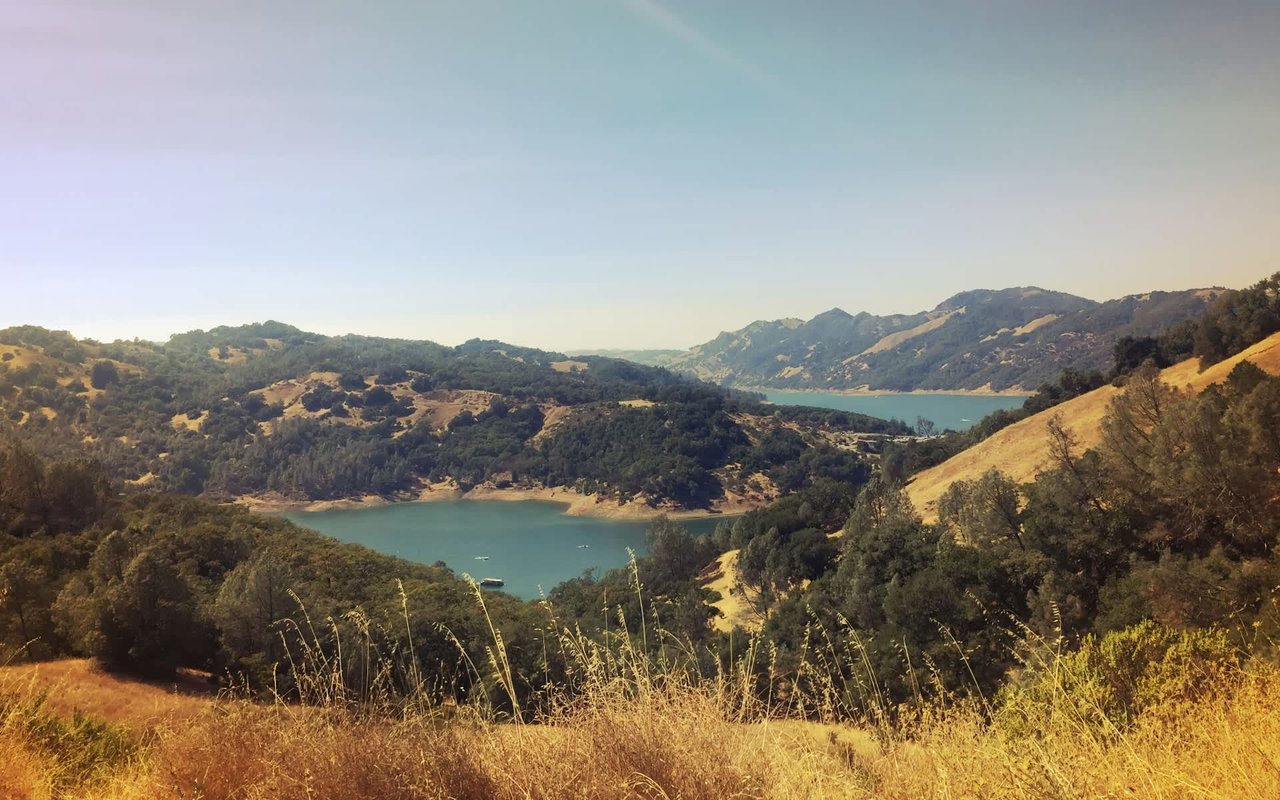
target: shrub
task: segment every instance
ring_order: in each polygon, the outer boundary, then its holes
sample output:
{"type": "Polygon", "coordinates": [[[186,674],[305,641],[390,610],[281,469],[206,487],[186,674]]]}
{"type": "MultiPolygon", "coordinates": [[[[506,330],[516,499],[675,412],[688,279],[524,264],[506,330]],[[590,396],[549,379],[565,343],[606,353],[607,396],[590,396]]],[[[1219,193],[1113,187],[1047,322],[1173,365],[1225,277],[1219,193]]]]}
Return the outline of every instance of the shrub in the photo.
{"type": "Polygon", "coordinates": [[[117,368],[112,361],[97,361],[93,366],[91,372],[91,383],[94,388],[100,390],[105,389],[119,382],[119,376],[117,368]]]}
{"type": "Polygon", "coordinates": [[[1008,733],[1031,736],[1052,728],[1051,719],[1064,716],[1098,734],[1108,735],[1127,730],[1138,716],[1197,702],[1209,686],[1223,687],[1239,674],[1240,654],[1227,640],[1226,632],[1218,629],[1179,631],[1148,621],[1099,638],[1088,635],[1077,652],[1053,658],[1031,670],[1030,681],[1009,683],[997,697],[997,721],[1008,733]]]}

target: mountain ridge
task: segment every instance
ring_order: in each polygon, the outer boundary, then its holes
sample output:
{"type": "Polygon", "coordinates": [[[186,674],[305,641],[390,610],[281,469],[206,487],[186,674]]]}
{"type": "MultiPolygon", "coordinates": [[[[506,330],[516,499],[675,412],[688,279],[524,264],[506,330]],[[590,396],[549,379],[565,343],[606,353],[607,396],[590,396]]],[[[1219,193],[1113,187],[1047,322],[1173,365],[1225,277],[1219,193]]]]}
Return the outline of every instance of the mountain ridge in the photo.
{"type": "Polygon", "coordinates": [[[794,318],[755,321],[735,331],[726,331],[666,362],[663,366],[713,383],[740,388],[834,390],[868,389],[877,391],[956,390],[1032,391],[1036,386],[1054,379],[1063,368],[1107,371],[1115,342],[1122,336],[1149,336],[1199,315],[1222,290],[1218,287],[1136,294],[1101,302],[1032,285],[999,290],[977,289],[951,295],[930,310],[909,314],[874,315],[864,311],[853,314],[836,307],[797,324],[794,318]]]}

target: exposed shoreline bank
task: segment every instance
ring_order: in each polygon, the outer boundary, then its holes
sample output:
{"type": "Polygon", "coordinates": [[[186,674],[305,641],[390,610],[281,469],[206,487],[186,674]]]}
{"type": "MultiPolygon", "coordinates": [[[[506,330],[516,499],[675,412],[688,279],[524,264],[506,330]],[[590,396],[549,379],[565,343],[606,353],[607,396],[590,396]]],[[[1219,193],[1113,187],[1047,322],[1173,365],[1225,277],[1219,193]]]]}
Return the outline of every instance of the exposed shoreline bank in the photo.
{"type": "Polygon", "coordinates": [[[918,389],[908,391],[894,390],[880,390],[863,388],[845,389],[823,388],[787,388],[734,386],[741,391],[762,393],[809,394],[827,394],[860,397],[893,396],[959,396],[982,397],[1029,397],[1035,392],[1019,389],[996,390],[992,389],[944,390],[918,389]]]}
{"type": "Polygon", "coordinates": [[[248,496],[237,498],[232,502],[257,512],[269,513],[326,511],[368,508],[401,503],[455,501],[463,500],[512,502],[525,501],[553,502],[564,506],[564,515],[645,522],[663,515],[674,520],[710,518],[739,515],[767,505],[732,497],[714,504],[712,509],[691,509],[650,506],[639,499],[624,503],[598,495],[579,493],[568,487],[496,487],[483,485],[464,491],[451,482],[426,486],[417,492],[405,492],[392,496],[374,495],[321,501],[293,500],[280,496],[248,496]]]}

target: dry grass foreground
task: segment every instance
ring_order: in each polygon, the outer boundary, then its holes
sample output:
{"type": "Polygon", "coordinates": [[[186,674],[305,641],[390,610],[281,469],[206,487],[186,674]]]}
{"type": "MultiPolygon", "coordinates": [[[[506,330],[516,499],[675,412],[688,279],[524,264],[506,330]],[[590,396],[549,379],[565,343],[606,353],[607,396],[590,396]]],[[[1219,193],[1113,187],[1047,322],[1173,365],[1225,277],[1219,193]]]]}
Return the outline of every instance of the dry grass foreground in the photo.
{"type": "Polygon", "coordinates": [[[965,707],[938,712],[906,730],[875,735],[849,727],[787,721],[740,722],[728,687],[712,682],[635,691],[601,690],[539,725],[498,724],[473,718],[464,710],[452,719],[423,714],[409,719],[354,717],[341,712],[225,701],[182,710],[184,715],[145,723],[145,732],[123,730],[78,718],[73,724],[55,716],[29,683],[0,678],[0,797],[11,800],[65,797],[89,800],[319,800],[454,798],[685,798],[689,800],[749,798],[1280,798],[1280,678],[1268,673],[1209,692],[1197,702],[1154,710],[1121,737],[1102,735],[1067,712],[1051,714],[1037,736],[1011,736],[965,707]]]}
{"type": "Polygon", "coordinates": [[[0,686],[13,690],[21,688],[24,693],[46,695],[46,706],[51,712],[66,717],[82,713],[140,730],[197,716],[209,708],[217,691],[202,675],[181,671],[174,680],[166,682],[147,682],[123,679],[100,671],[87,659],[65,659],[31,664],[17,664],[0,667],[0,686]]]}
{"type": "MultiPolygon", "coordinates": [[[[989,469],[998,469],[1018,483],[1031,482],[1048,463],[1048,422],[1060,414],[1064,426],[1084,449],[1095,445],[1101,440],[1101,425],[1111,401],[1122,390],[1109,385],[1070,400],[1013,424],[936,466],[919,473],[907,487],[907,494],[926,520],[936,520],[938,500],[955,481],[976,479],[989,469]]],[[[1174,387],[1198,392],[1213,384],[1222,382],[1239,362],[1247,360],[1270,374],[1280,374],[1280,334],[1276,334],[1200,373],[1197,359],[1187,360],[1162,371],[1161,380],[1174,387]]]]}

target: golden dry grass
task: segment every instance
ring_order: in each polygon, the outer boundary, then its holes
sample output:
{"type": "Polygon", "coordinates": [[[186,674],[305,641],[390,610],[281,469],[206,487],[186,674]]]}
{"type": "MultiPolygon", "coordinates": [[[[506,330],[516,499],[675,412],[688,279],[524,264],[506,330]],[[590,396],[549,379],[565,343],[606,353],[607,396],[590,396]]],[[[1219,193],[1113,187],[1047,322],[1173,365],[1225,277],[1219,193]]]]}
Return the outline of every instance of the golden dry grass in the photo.
{"type": "Polygon", "coordinates": [[[235,346],[229,346],[227,349],[227,356],[223,358],[220,347],[210,347],[207,351],[207,355],[213,360],[228,364],[236,365],[246,363],[249,356],[249,351],[235,346]]]}
{"type": "MultiPolygon", "coordinates": [[[[438,390],[420,393],[413,390],[408,381],[382,386],[397,399],[408,399],[413,405],[413,411],[402,419],[403,428],[394,435],[398,437],[422,421],[427,421],[435,430],[442,430],[464,410],[476,415],[485,412],[500,395],[480,390],[438,390]]],[[[255,391],[269,404],[280,403],[284,408],[283,419],[326,417],[332,423],[366,428],[370,423],[357,412],[345,417],[330,416],[328,407],[309,412],[301,402],[303,396],[323,384],[334,390],[339,388],[339,374],[335,372],[313,372],[304,377],[280,381],[255,391]]],[[[262,434],[269,435],[273,432],[276,423],[263,423],[262,434]]],[[[367,382],[372,383],[375,377],[367,377],[367,382]]],[[[179,424],[176,417],[172,424],[179,424]]]]}
{"type": "MultiPolygon", "coordinates": [[[[1017,482],[1030,482],[1046,466],[1048,459],[1048,422],[1060,414],[1064,426],[1084,448],[1095,446],[1101,439],[1101,426],[1110,402],[1121,390],[1108,385],[1010,425],[987,439],[940,464],[918,474],[907,487],[906,491],[916,508],[928,520],[936,519],[938,500],[955,480],[974,480],[991,468],[998,469],[1017,482]]],[[[1223,381],[1238,363],[1247,359],[1269,373],[1280,374],[1280,334],[1276,334],[1200,373],[1196,359],[1188,360],[1161,371],[1161,379],[1174,387],[1200,391],[1210,385],[1223,381]]]]}
{"type": "Polygon", "coordinates": [[[173,429],[178,431],[187,430],[194,432],[199,432],[202,425],[209,416],[209,411],[206,410],[201,412],[197,418],[191,418],[185,413],[180,413],[173,416],[170,420],[170,425],[173,429]]]}
{"type": "MultiPolygon", "coordinates": [[[[123,716],[145,736],[80,718],[59,722],[43,688],[19,669],[0,672],[0,798],[72,797],[87,800],[352,800],[590,799],[854,798],[904,800],[919,798],[1023,798],[1249,799],[1280,797],[1280,669],[1253,659],[1243,666],[1224,650],[1220,667],[1202,672],[1190,694],[1175,680],[1124,718],[1097,714],[1097,679],[1123,690],[1133,678],[1114,679],[1106,666],[1052,649],[1028,663],[1033,691],[1018,691],[993,703],[941,699],[867,726],[833,724],[843,690],[837,677],[799,704],[760,698],[750,688],[757,676],[748,668],[703,675],[667,655],[646,653],[632,636],[617,633],[600,643],[565,629],[559,636],[578,690],[550,696],[533,724],[505,721],[488,704],[438,706],[426,696],[411,696],[408,703],[351,705],[347,689],[332,680],[334,659],[306,642],[293,678],[315,705],[258,704],[243,700],[202,701],[156,722],[123,716]],[[814,709],[825,723],[778,717],[802,706],[814,709]]],[[[516,690],[501,640],[495,632],[490,679],[513,698],[516,690]]],[[[94,683],[97,676],[80,662],[59,662],[67,677],[94,683]]],[[[1145,641],[1159,631],[1117,633],[1120,640],[1145,641]]],[[[115,680],[97,684],[99,692],[136,690],[115,680]]],[[[754,642],[740,666],[763,655],[754,642]]]]}
{"type": "Polygon", "coordinates": [[[0,733],[0,798],[7,800],[44,800],[53,796],[53,789],[49,781],[50,766],[46,759],[35,753],[27,746],[21,735],[6,731],[0,733]]]}
{"type": "MultiPolygon", "coordinates": [[[[1120,736],[1104,736],[1063,716],[1031,736],[1013,737],[967,708],[937,711],[905,730],[877,734],[853,727],[793,721],[739,721],[714,685],[653,689],[637,695],[600,689],[583,704],[536,725],[495,724],[463,715],[450,721],[421,717],[399,720],[235,702],[209,706],[178,724],[160,728],[138,757],[121,761],[103,777],[75,786],[61,796],[105,800],[247,800],[477,798],[690,798],[878,798],[889,800],[924,798],[1133,798],[1143,800],[1182,798],[1260,799],[1280,796],[1280,679],[1268,674],[1211,694],[1198,703],[1158,709],[1120,736]]],[[[0,798],[45,798],[57,780],[60,756],[30,745],[18,725],[0,723],[0,798]]]]}
{"type": "Polygon", "coordinates": [[[910,329],[889,334],[857,355],[845,360],[846,364],[864,356],[886,351],[896,347],[914,338],[939,328],[955,315],[965,313],[965,308],[961,307],[938,316],[910,329]]]}
{"type": "Polygon", "coordinates": [[[544,403],[540,405],[544,417],[542,428],[531,438],[531,443],[536,445],[552,435],[571,417],[573,411],[572,407],[551,403],[544,403]]]}
{"type": "Polygon", "coordinates": [[[1028,334],[1058,319],[1060,315],[1054,314],[1048,314],[1035,319],[1023,325],[1013,329],[1012,333],[1015,337],[1028,334]]]}
{"type": "Polygon", "coordinates": [[[0,686],[21,687],[28,691],[47,694],[48,708],[67,717],[78,711],[138,729],[166,722],[193,717],[208,709],[217,691],[202,676],[181,672],[173,681],[162,683],[130,680],[103,672],[86,659],[65,659],[31,664],[12,664],[0,667],[0,686]]]}
{"type": "Polygon", "coordinates": [[[405,391],[414,395],[415,413],[411,419],[413,423],[425,418],[434,429],[439,430],[446,428],[451,421],[465,410],[476,416],[486,411],[500,396],[494,393],[480,390],[435,390],[419,395],[410,391],[406,386],[405,391]]]}
{"type": "Polygon", "coordinates": [[[759,630],[763,623],[763,618],[748,600],[746,594],[748,590],[740,578],[737,567],[737,560],[740,550],[730,550],[718,557],[702,576],[704,588],[719,593],[721,599],[711,604],[721,615],[712,621],[714,629],[728,633],[736,627],[751,631],[759,630]]]}

